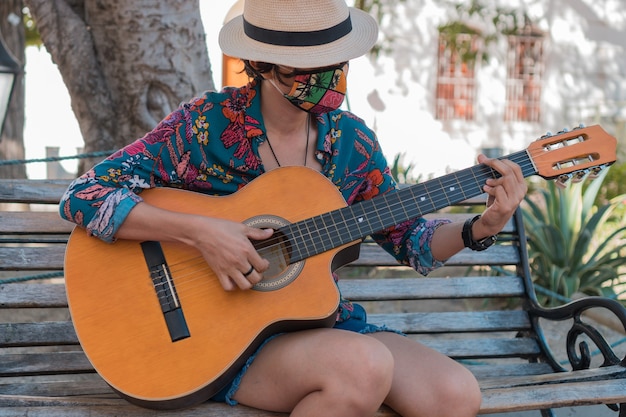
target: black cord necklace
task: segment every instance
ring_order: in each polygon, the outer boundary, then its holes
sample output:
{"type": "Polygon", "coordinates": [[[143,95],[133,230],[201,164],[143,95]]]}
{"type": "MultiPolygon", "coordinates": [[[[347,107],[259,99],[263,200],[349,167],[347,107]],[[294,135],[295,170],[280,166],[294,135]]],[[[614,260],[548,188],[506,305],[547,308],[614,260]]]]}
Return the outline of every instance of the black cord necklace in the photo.
{"type": "MultiPolygon", "coordinates": [[[[306,135],[306,144],[304,162],[304,166],[308,165],[307,164],[308,154],[309,143],[310,127],[311,114],[309,112],[307,115],[307,119],[306,124],[307,122],[306,135]]],[[[266,140],[268,144],[270,150],[273,156],[278,167],[282,167],[273,148],[269,139],[269,136],[266,135],[266,140]]]]}

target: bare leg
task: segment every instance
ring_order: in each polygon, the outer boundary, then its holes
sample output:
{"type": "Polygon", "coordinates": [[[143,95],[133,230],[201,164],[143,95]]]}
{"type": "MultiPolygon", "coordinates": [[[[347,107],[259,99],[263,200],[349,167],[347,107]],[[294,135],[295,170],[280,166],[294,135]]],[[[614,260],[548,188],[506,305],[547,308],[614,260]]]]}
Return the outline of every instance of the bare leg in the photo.
{"type": "Polygon", "coordinates": [[[481,396],[477,382],[471,373],[465,368],[449,358],[406,337],[390,332],[372,333],[370,336],[379,340],[393,353],[395,368],[394,377],[391,389],[385,403],[404,417],[473,417],[477,415],[480,406],[481,396]]]}
{"type": "Polygon", "coordinates": [[[281,335],[269,342],[261,351],[244,376],[234,399],[243,404],[271,411],[291,412],[292,417],[317,417],[321,416],[354,417],[372,416],[389,393],[393,376],[393,358],[389,350],[377,339],[356,333],[334,329],[318,329],[281,335]]]}
{"type": "Polygon", "coordinates": [[[372,416],[383,402],[391,407],[404,417],[475,417],[479,409],[481,398],[477,382],[471,373],[451,359],[408,338],[394,333],[383,332],[366,335],[333,329],[319,329],[283,335],[269,342],[261,351],[242,380],[241,385],[234,398],[241,403],[257,408],[273,411],[290,412],[293,417],[311,416],[364,417],[372,416]]]}

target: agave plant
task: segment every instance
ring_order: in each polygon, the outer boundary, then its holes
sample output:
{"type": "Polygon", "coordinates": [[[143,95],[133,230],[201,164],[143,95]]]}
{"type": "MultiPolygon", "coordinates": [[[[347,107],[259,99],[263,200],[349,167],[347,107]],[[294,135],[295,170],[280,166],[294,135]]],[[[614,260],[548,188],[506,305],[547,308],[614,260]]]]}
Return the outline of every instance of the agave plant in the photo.
{"type": "MultiPolygon", "coordinates": [[[[601,206],[595,205],[596,197],[608,170],[604,170],[597,179],[585,186],[583,182],[569,184],[561,189],[553,183],[531,195],[526,196],[523,216],[528,237],[529,255],[533,277],[536,284],[569,299],[575,293],[579,292],[591,295],[616,295],[614,285],[620,283],[620,278],[626,278],[626,222],[623,217],[626,194],[619,195],[601,206]],[[616,208],[623,216],[615,216],[616,208]]],[[[557,304],[556,297],[549,297],[544,302],[551,304],[557,304]]]]}

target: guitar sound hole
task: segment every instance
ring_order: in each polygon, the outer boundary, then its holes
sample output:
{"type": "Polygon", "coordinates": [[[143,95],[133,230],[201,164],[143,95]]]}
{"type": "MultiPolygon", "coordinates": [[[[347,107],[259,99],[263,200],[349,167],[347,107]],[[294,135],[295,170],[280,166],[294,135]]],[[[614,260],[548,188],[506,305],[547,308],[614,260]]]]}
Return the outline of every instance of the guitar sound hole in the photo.
{"type": "Polygon", "coordinates": [[[265,241],[255,242],[255,246],[262,257],[270,261],[270,266],[268,270],[264,272],[264,281],[267,281],[275,279],[281,275],[286,270],[289,265],[289,251],[284,236],[280,232],[276,231],[272,237],[265,241]]]}
{"type": "Polygon", "coordinates": [[[289,224],[285,219],[275,216],[260,216],[249,219],[243,223],[253,227],[264,228],[271,228],[275,230],[274,234],[269,239],[262,241],[253,241],[254,246],[262,257],[270,261],[270,266],[268,270],[263,273],[263,279],[251,288],[260,291],[271,291],[283,288],[295,280],[302,270],[304,266],[304,261],[299,261],[292,264],[290,255],[291,251],[289,239],[283,234],[278,229],[289,224]]]}

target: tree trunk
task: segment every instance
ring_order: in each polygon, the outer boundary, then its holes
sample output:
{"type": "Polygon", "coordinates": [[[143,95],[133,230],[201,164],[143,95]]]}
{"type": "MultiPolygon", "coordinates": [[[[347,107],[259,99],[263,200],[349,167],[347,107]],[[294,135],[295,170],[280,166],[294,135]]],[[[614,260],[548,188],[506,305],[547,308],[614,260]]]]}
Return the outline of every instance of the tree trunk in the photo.
{"type": "MultiPolygon", "coordinates": [[[[154,1],[150,0],[25,0],[37,25],[44,44],[58,67],[70,94],[73,111],[76,116],[85,144],[85,152],[114,150],[142,136],[181,103],[207,90],[214,88],[198,0],[154,1]]],[[[79,170],[84,171],[101,157],[83,161],[79,170]]],[[[53,134],[63,137],[62,126],[53,134]]]]}
{"type": "MultiPolygon", "coordinates": [[[[7,117],[2,135],[0,139],[0,160],[23,160],[25,155],[23,134],[24,128],[24,106],[25,100],[23,71],[16,79],[12,97],[7,112],[7,117]]],[[[22,12],[23,4],[22,0],[1,0],[0,5],[0,30],[6,46],[18,62],[24,64],[25,33],[22,21],[22,12]]],[[[22,164],[14,164],[10,165],[0,165],[0,178],[26,178],[26,167],[22,164]]]]}

